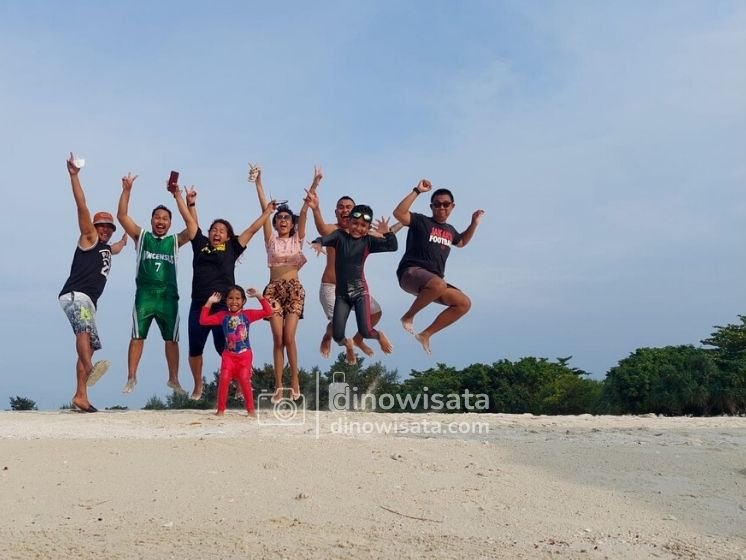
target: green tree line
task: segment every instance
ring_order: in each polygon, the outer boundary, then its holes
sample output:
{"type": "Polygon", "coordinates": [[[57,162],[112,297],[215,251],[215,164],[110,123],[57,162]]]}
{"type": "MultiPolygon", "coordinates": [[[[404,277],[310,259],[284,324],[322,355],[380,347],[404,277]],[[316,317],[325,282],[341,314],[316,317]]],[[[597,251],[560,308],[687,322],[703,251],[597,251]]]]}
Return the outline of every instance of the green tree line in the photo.
{"type": "MultiPolygon", "coordinates": [[[[716,327],[713,333],[701,342],[703,346],[684,345],[637,349],[609,370],[603,380],[590,379],[590,373],[570,366],[571,356],[554,359],[527,357],[514,361],[505,359],[489,364],[472,364],[460,370],[442,363],[423,371],[412,370],[403,381],[397,370],[389,370],[379,362],[368,364],[363,357],[353,366],[346,364],[342,352],[327,371],[300,369],[300,380],[305,408],[327,410],[329,403],[330,384],[344,381],[349,386],[345,403],[348,407],[383,412],[473,412],[555,414],[633,414],[692,415],[697,416],[746,414],[746,316],[739,315],[739,323],[716,327]],[[444,396],[438,402],[434,395],[444,396]],[[449,394],[460,398],[448,399],[449,394]]],[[[217,371],[210,382],[206,382],[202,400],[196,402],[174,392],[163,401],[154,395],[144,409],[214,409],[217,398],[217,371]]],[[[253,379],[254,395],[258,405],[266,406],[274,389],[274,378],[271,363],[254,370],[253,379]]],[[[10,399],[12,410],[29,410],[35,408],[35,401],[17,396],[10,399]]],[[[243,408],[242,398],[232,388],[228,404],[229,408],[243,408]]]]}

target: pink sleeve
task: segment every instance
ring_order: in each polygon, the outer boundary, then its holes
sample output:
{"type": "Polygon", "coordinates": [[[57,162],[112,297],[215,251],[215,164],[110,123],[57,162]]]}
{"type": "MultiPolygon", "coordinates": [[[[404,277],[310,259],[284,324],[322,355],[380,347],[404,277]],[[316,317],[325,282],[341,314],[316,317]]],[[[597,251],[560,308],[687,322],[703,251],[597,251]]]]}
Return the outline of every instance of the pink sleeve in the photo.
{"type": "Polygon", "coordinates": [[[223,317],[225,316],[225,311],[220,311],[214,314],[210,314],[210,308],[203,306],[200,311],[199,324],[203,326],[217,326],[221,325],[223,317]]]}

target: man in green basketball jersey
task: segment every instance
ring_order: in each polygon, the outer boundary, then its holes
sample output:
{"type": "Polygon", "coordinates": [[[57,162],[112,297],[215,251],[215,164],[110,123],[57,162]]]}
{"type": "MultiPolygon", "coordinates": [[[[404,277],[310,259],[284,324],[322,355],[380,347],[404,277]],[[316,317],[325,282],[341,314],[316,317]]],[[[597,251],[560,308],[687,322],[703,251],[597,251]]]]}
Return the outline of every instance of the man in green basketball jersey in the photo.
{"type": "Polygon", "coordinates": [[[177,234],[167,235],[171,225],[171,211],[161,204],[153,210],[151,217],[151,231],[146,231],[134,222],[128,214],[128,208],[131,190],[137,176],[129,174],[122,179],[122,191],[119,202],[117,216],[126,233],[135,240],[137,252],[136,293],[133,311],[133,330],[128,352],[128,379],[122,393],[131,393],[135,387],[137,370],[151,322],[155,319],[165,343],[165,352],[169,375],[167,386],[177,392],[184,393],[178,379],[179,351],[178,345],[179,325],[177,275],[178,248],[187,243],[195,236],[198,226],[191,214],[178,185],[169,185],[168,189],[173,195],[179,211],[185,222],[186,229],[177,234]]]}

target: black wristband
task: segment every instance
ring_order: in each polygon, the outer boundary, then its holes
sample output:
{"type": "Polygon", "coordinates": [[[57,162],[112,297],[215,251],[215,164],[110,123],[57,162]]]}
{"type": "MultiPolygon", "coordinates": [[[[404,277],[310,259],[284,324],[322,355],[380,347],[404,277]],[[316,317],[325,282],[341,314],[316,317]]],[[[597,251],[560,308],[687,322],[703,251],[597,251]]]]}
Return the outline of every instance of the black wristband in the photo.
{"type": "Polygon", "coordinates": [[[412,189],[413,191],[416,195],[417,195],[421,194],[421,190],[420,192],[416,186],[412,189]]]}
{"type": "Polygon", "coordinates": [[[196,205],[196,203],[188,203],[187,206],[190,207],[195,207],[196,205]]]}

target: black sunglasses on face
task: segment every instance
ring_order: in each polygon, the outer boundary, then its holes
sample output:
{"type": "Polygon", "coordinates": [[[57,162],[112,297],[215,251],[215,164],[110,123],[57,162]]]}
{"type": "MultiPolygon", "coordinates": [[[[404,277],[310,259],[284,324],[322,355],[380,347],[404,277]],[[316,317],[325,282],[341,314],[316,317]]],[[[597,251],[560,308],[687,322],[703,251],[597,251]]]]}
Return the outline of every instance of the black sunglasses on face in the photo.
{"type": "Polygon", "coordinates": [[[453,204],[449,201],[435,201],[430,204],[434,208],[448,208],[453,204]]]}
{"type": "Polygon", "coordinates": [[[357,212],[352,212],[350,216],[353,218],[357,219],[361,219],[361,218],[365,221],[369,223],[372,221],[372,216],[359,211],[355,211],[357,212]]]}

